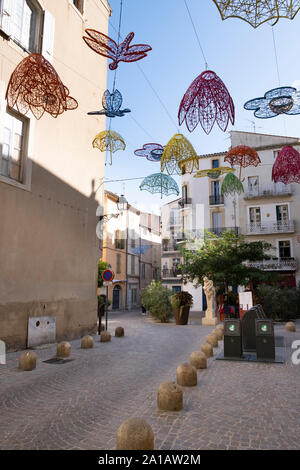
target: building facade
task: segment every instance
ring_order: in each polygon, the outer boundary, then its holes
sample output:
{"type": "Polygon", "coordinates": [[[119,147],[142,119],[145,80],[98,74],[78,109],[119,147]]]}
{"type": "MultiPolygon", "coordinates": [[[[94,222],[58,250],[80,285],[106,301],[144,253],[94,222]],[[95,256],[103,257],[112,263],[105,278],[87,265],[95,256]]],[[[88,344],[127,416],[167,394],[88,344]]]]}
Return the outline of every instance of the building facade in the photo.
{"type": "Polygon", "coordinates": [[[97,320],[97,263],[101,253],[101,243],[96,234],[96,213],[98,205],[103,205],[103,189],[97,190],[99,179],[104,176],[104,155],[92,147],[91,143],[96,134],[105,128],[105,117],[87,116],[88,111],[95,109],[106,87],[106,62],[87,47],[82,39],[84,30],[88,25],[107,33],[110,8],[106,0],[96,2],[91,0],[0,0],[0,52],[1,60],[0,83],[0,264],[0,338],[6,342],[8,348],[25,348],[28,344],[29,320],[38,317],[56,319],[56,340],[77,337],[95,329],[97,320]],[[5,93],[11,74],[22,59],[35,52],[41,53],[54,67],[62,80],[79,104],[78,109],[65,112],[56,119],[46,113],[37,121],[29,111],[26,116],[7,108],[5,93]]]}

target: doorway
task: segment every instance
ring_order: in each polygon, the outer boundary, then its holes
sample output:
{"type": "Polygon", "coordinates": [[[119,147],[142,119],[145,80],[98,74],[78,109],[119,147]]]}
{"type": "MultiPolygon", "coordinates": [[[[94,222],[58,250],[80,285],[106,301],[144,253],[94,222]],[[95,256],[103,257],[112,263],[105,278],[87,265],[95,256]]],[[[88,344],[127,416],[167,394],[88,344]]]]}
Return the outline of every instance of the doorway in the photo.
{"type": "Polygon", "coordinates": [[[120,309],[122,305],[122,289],[120,285],[116,285],[113,289],[113,290],[112,309],[115,310],[120,309]]]}

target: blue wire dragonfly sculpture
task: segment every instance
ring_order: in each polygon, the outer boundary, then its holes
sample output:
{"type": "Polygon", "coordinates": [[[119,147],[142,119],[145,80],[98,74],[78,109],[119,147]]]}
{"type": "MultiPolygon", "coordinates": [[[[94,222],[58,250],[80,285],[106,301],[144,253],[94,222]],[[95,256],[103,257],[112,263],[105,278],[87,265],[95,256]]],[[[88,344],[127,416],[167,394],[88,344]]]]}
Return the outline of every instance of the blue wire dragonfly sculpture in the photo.
{"type": "Polygon", "coordinates": [[[119,117],[123,117],[127,113],[131,112],[131,110],[127,108],[120,110],[123,101],[122,94],[117,89],[112,93],[107,89],[104,93],[102,99],[102,103],[103,109],[97,111],[93,111],[86,113],[89,115],[105,115],[110,118],[119,117]]]}

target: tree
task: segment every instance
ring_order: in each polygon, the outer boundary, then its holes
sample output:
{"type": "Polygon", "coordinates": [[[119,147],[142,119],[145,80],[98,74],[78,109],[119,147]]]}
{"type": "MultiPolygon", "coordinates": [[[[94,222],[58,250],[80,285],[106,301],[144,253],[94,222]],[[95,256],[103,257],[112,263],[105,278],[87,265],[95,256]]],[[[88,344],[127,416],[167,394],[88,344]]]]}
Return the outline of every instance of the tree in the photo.
{"type": "Polygon", "coordinates": [[[98,288],[103,286],[103,281],[102,274],[107,268],[108,270],[108,263],[102,260],[99,260],[98,265],[98,288]]]}
{"type": "Polygon", "coordinates": [[[168,321],[172,314],[172,308],[170,300],[171,294],[172,296],[172,291],[166,287],[162,286],[161,282],[157,282],[153,281],[149,286],[142,291],[141,296],[142,304],[146,310],[148,310],[154,318],[159,319],[163,323],[168,321]]]}
{"type": "Polygon", "coordinates": [[[184,263],[180,268],[185,280],[194,282],[198,285],[203,283],[204,275],[213,281],[218,290],[218,294],[228,293],[228,286],[248,285],[249,281],[260,282],[266,281],[271,283],[278,279],[278,275],[276,273],[264,271],[253,267],[247,266],[246,261],[263,261],[271,258],[265,253],[273,247],[270,244],[262,241],[246,242],[244,236],[238,235],[229,229],[219,236],[213,233],[205,232],[204,242],[194,249],[183,249],[184,263]]]}

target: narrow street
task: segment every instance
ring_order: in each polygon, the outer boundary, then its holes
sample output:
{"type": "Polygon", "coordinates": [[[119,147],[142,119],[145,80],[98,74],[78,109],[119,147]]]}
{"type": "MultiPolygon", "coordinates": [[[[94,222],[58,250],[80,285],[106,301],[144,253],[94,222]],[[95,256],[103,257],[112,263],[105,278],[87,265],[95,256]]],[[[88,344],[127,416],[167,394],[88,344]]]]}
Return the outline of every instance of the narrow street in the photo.
{"type": "MultiPolygon", "coordinates": [[[[111,343],[99,343],[99,336],[94,336],[95,344],[92,350],[80,350],[80,340],[72,341],[71,361],[63,364],[51,364],[43,362],[55,355],[56,347],[36,350],[38,361],[36,371],[22,372],[17,369],[20,352],[8,353],[6,365],[0,366],[0,414],[1,418],[0,449],[114,449],[117,429],[124,420],[132,416],[143,417],[151,424],[155,437],[155,449],[295,449],[299,448],[300,428],[300,394],[299,390],[300,366],[292,365],[290,360],[291,350],[287,346],[287,364],[269,364],[216,361],[215,357],[223,347],[222,341],[213,358],[208,360],[208,369],[198,372],[198,386],[184,389],[184,409],[180,412],[169,413],[157,411],[156,396],[159,384],[166,381],[176,380],[176,369],[179,364],[189,361],[190,354],[199,348],[212,327],[202,327],[198,316],[192,315],[188,326],[154,323],[150,318],[137,312],[110,313],[108,328],[112,335],[111,343]],[[125,329],[125,338],[114,338],[114,328],[122,325],[125,329]]],[[[285,332],[284,326],[275,326],[276,335],[284,335],[286,345],[300,337],[299,333],[290,334],[285,332]]]]}

